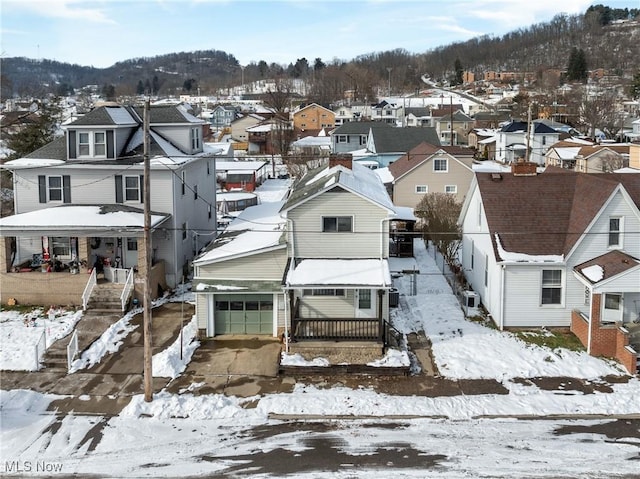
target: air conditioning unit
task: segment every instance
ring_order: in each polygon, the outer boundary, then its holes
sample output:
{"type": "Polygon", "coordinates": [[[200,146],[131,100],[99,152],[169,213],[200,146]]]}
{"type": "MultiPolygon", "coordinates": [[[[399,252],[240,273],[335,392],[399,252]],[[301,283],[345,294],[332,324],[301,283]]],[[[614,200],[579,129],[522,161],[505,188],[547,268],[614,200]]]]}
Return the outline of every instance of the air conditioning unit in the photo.
{"type": "Polygon", "coordinates": [[[479,303],[479,297],[477,293],[473,291],[464,291],[463,293],[464,305],[465,309],[472,308],[477,308],[479,303]]]}

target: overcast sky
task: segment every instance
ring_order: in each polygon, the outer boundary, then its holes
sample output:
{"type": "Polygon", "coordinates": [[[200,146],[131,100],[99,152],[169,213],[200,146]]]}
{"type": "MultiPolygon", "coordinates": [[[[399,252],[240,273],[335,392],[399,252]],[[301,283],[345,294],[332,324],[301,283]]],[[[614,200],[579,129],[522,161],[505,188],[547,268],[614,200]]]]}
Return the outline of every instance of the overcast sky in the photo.
{"type": "Polygon", "coordinates": [[[1,0],[1,52],[3,57],[23,56],[31,58],[45,58],[88,66],[105,67],[126,59],[176,52],[215,49],[231,54],[243,65],[258,60],[287,64],[303,57],[311,63],[318,57],[327,63],[334,59],[350,60],[359,55],[402,48],[412,53],[424,52],[436,47],[482,35],[501,35],[514,29],[549,20],[559,13],[582,13],[592,4],[600,3],[619,8],[639,8],[640,0],[474,0],[362,0],[358,1],[342,0],[127,0],[1,0]]]}

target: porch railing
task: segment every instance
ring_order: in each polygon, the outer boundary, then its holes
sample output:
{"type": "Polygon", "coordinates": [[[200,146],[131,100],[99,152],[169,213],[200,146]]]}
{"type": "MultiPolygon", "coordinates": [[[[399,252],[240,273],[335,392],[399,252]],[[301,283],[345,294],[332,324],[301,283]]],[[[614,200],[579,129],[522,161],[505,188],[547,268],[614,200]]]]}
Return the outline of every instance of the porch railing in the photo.
{"type": "Polygon", "coordinates": [[[83,292],[82,297],[83,310],[86,310],[88,305],[89,299],[93,290],[97,283],[96,269],[93,268],[89,279],[85,288],[83,292]]]}
{"type": "Polygon", "coordinates": [[[292,322],[292,338],[294,341],[313,340],[332,340],[355,341],[378,341],[383,340],[381,320],[375,318],[313,318],[305,319],[299,318],[294,318],[292,322]]]}
{"type": "Polygon", "coordinates": [[[106,280],[113,283],[122,284],[126,284],[128,280],[129,269],[122,268],[104,267],[104,276],[106,280]]]}
{"type": "Polygon", "coordinates": [[[122,310],[123,312],[125,311],[127,302],[132,291],[134,287],[134,271],[132,267],[128,270],[123,270],[127,272],[126,279],[124,283],[124,287],[120,297],[122,310]]]}
{"type": "Polygon", "coordinates": [[[67,360],[68,370],[70,371],[73,362],[77,356],[79,352],[77,330],[75,330],[72,336],[70,341],[67,346],[67,360]]]}

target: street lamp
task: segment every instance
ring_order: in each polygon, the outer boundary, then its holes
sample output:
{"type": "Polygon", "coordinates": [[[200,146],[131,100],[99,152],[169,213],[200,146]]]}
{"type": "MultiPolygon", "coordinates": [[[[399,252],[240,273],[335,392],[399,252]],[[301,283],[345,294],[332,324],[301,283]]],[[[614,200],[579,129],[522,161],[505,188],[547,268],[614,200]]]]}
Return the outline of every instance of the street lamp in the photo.
{"type": "Polygon", "coordinates": [[[388,75],[388,95],[390,98],[391,94],[391,73],[392,69],[391,67],[387,67],[388,75]]]}

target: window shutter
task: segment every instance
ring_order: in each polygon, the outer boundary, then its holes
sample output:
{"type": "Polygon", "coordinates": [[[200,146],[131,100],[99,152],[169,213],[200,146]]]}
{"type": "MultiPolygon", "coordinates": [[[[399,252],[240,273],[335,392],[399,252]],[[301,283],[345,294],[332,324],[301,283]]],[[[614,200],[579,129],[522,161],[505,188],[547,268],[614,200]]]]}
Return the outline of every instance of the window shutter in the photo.
{"type": "Polygon", "coordinates": [[[43,175],[39,175],[38,177],[39,195],[39,203],[46,203],[47,201],[46,179],[47,178],[43,175]]]}
{"type": "Polygon", "coordinates": [[[107,130],[106,135],[106,140],[107,146],[106,144],[107,152],[107,158],[115,158],[114,149],[114,134],[113,130],[107,130]]]}
{"type": "Polygon", "coordinates": [[[120,175],[115,175],[115,179],[116,199],[116,203],[123,203],[123,185],[122,176],[120,175]]]}
{"type": "Polygon", "coordinates": [[[76,147],[76,131],[74,130],[70,130],[68,136],[68,145],[69,157],[70,159],[77,158],[76,147]]]}
{"type": "Polygon", "coordinates": [[[71,195],[70,176],[68,175],[63,175],[62,180],[63,178],[63,203],[71,203],[71,195]]]}
{"type": "Polygon", "coordinates": [[[144,203],[144,175],[140,175],[140,180],[139,178],[140,186],[140,202],[143,203],[144,203]]]}

